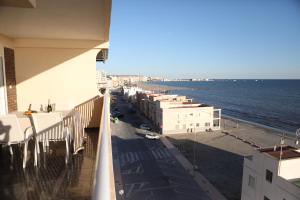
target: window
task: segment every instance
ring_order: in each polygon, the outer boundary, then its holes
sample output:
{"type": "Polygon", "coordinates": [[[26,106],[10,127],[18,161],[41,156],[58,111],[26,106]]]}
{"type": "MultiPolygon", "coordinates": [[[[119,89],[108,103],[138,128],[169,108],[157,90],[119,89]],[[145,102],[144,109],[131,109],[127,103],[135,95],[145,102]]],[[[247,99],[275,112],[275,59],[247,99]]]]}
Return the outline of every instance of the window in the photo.
{"type": "Polygon", "coordinates": [[[207,121],[205,124],[206,127],[209,127],[210,125],[209,121],[208,123],[207,121]]]}
{"type": "Polygon", "coordinates": [[[193,113],[190,113],[190,116],[193,116],[193,113]]]}
{"type": "Polygon", "coordinates": [[[201,125],[198,123],[196,123],[196,127],[199,127],[201,125]]]}
{"type": "Polygon", "coordinates": [[[264,196],[264,200],[270,200],[268,197],[264,196]]]}
{"type": "Polygon", "coordinates": [[[272,183],[272,180],[273,174],[270,170],[266,169],[266,180],[271,183],[272,183]]]}
{"type": "Polygon", "coordinates": [[[253,176],[249,175],[248,182],[248,186],[254,189],[255,187],[255,178],[253,176]]]}

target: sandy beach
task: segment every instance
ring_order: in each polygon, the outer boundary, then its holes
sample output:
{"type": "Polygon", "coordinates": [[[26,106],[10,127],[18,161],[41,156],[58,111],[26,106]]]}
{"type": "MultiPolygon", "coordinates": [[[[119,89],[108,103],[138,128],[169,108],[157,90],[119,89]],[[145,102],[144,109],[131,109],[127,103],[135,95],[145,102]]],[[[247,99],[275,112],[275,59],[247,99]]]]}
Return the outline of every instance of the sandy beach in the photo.
{"type": "MultiPolygon", "coordinates": [[[[193,133],[173,135],[169,135],[168,138],[192,164],[196,165],[199,172],[205,176],[221,193],[229,199],[240,199],[241,197],[242,178],[243,170],[243,160],[245,156],[252,155],[256,148],[255,146],[264,147],[268,147],[280,144],[281,132],[279,132],[254,125],[229,119],[222,118],[222,130],[220,131],[199,133],[193,134],[193,133]]],[[[295,139],[290,138],[285,138],[285,144],[294,146],[295,139]]]]}
{"type": "Polygon", "coordinates": [[[192,88],[182,87],[165,86],[156,84],[155,83],[151,84],[144,82],[139,82],[138,81],[137,86],[143,89],[144,90],[152,91],[160,93],[158,92],[167,92],[171,90],[175,91],[178,90],[193,90],[192,88]]]}

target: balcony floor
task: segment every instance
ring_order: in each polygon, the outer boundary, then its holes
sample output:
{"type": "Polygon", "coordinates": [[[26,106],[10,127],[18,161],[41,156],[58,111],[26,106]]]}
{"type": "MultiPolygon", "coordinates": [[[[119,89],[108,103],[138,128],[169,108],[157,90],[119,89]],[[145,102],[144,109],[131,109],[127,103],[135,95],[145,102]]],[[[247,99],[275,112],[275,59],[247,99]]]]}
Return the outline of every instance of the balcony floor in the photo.
{"type": "Polygon", "coordinates": [[[13,148],[15,156],[11,157],[7,147],[2,147],[0,154],[0,199],[23,199],[27,200],[44,199],[91,199],[91,193],[97,146],[99,129],[90,129],[86,131],[87,135],[85,146],[85,149],[76,155],[71,156],[69,164],[65,166],[65,143],[61,142],[55,143],[50,143],[50,150],[42,154],[40,163],[38,167],[33,167],[33,142],[31,142],[29,146],[27,167],[23,171],[22,164],[22,150],[16,144],[13,148]]]}

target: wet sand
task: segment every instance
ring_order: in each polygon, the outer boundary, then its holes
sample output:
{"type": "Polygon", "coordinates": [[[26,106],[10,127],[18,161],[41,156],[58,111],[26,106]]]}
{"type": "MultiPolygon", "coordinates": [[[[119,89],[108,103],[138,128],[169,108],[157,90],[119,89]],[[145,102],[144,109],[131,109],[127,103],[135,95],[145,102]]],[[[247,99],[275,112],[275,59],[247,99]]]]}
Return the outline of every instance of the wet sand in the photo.
{"type": "MultiPolygon", "coordinates": [[[[242,178],[243,170],[243,160],[245,156],[252,155],[256,148],[255,146],[264,147],[271,147],[280,143],[281,133],[254,125],[230,119],[226,119],[222,118],[222,130],[220,131],[199,133],[195,134],[191,133],[186,134],[168,135],[168,139],[180,150],[189,161],[198,167],[198,171],[203,175],[225,196],[229,199],[240,199],[241,197],[242,178]]],[[[285,144],[294,146],[296,140],[292,138],[285,138],[285,144]]]]}

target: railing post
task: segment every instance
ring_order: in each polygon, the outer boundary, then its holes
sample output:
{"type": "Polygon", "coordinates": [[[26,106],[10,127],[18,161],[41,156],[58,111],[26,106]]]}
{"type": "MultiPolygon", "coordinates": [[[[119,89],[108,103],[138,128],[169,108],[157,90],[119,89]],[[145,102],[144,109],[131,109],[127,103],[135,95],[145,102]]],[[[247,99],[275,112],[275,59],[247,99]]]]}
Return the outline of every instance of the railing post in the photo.
{"type": "Polygon", "coordinates": [[[110,102],[109,91],[107,90],[104,95],[102,115],[101,120],[99,136],[98,147],[97,151],[96,164],[94,182],[93,194],[92,199],[95,200],[114,200],[115,198],[114,192],[115,188],[112,188],[114,184],[114,177],[112,171],[113,167],[112,158],[111,144],[110,123],[110,102]]]}

